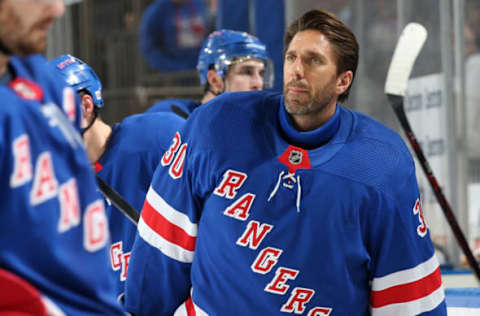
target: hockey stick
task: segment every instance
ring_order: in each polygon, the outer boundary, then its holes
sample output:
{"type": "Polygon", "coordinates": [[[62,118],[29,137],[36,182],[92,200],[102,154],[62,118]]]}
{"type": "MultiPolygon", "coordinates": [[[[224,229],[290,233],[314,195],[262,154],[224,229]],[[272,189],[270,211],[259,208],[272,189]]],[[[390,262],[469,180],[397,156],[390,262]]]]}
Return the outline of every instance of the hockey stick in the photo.
{"type": "Polygon", "coordinates": [[[173,104],[170,107],[173,112],[179,116],[185,119],[187,119],[189,116],[189,114],[184,111],[179,107],[173,104]]]}
{"type": "Polygon", "coordinates": [[[427,37],[427,31],[422,25],[415,23],[411,23],[406,26],[401,35],[396,46],[388,72],[385,87],[385,91],[397,117],[401,124],[425,174],[448,222],[458,243],[462,249],[466,257],[469,264],[477,278],[480,282],[480,268],[474,257],[466,239],[457,221],[450,205],[442,191],[422,150],[410,125],[404,109],[404,97],[406,92],[408,80],[415,61],[427,37]]]}
{"type": "Polygon", "coordinates": [[[108,199],[112,202],[112,204],[116,207],[136,226],[137,226],[140,216],[139,212],[132,206],[116,191],[109,185],[100,177],[97,174],[96,177],[97,183],[101,193],[108,199]]]}

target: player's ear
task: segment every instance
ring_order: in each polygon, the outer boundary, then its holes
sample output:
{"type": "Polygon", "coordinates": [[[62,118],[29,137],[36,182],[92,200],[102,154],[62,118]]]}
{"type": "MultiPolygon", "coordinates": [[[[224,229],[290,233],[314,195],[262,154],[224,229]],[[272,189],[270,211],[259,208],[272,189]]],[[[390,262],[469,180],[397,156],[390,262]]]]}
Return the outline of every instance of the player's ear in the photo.
{"type": "Polygon", "coordinates": [[[88,94],[84,94],[80,96],[81,100],[82,109],[83,117],[85,118],[89,118],[93,116],[94,114],[94,109],[95,105],[94,105],[92,97],[88,94]]]}
{"type": "Polygon", "coordinates": [[[222,77],[214,70],[209,70],[207,74],[207,80],[210,86],[212,91],[216,94],[221,94],[224,90],[224,81],[222,77]]]}
{"type": "Polygon", "coordinates": [[[337,81],[335,89],[335,92],[339,95],[340,95],[346,91],[351,84],[353,79],[353,72],[349,70],[342,73],[337,77],[337,81]]]}

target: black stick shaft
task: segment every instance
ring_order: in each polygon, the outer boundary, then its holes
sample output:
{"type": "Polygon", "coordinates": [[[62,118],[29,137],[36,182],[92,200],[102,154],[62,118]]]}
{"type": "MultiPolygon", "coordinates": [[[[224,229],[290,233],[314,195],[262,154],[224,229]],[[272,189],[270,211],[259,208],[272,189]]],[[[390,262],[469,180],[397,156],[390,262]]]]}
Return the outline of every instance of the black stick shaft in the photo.
{"type": "Polygon", "coordinates": [[[389,94],[388,97],[393,108],[419,161],[422,168],[429,182],[436,197],[457,241],[464,253],[469,264],[477,278],[480,282],[480,267],[476,260],[460,227],[451,207],[444,194],[422,150],[410,125],[404,110],[404,97],[389,94]]]}
{"type": "Polygon", "coordinates": [[[96,176],[97,184],[102,194],[111,201],[113,205],[119,209],[134,225],[137,225],[139,220],[140,216],[139,212],[133,207],[116,191],[101,178],[97,174],[96,176]]]}

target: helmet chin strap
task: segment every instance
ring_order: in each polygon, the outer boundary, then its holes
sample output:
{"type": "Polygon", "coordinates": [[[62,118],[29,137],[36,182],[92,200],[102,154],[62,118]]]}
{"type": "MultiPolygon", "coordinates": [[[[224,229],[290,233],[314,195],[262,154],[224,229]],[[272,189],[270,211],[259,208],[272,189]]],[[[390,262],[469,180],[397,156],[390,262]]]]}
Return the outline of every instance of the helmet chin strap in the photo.
{"type": "Polygon", "coordinates": [[[225,91],[218,92],[218,93],[215,91],[211,89],[209,89],[210,94],[211,93],[215,96],[217,96],[224,92],[225,91]]]}
{"type": "Polygon", "coordinates": [[[81,136],[83,137],[86,132],[92,127],[98,115],[98,108],[95,108],[94,112],[94,116],[88,125],[88,126],[82,129],[81,130],[81,136]]]}

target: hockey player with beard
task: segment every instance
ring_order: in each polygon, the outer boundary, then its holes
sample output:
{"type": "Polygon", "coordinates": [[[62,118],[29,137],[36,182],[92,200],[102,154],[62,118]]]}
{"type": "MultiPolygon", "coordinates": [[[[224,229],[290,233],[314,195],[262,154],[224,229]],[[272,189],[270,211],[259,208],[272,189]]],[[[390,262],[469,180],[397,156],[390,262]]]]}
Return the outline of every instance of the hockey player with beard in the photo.
{"type": "MultiPolygon", "coordinates": [[[[50,64],[66,83],[72,86],[81,99],[82,115],[82,134],[89,160],[98,176],[106,182],[137,210],[141,209],[154,172],[164,152],[168,149],[172,137],[185,121],[173,113],[157,113],[132,115],[111,127],[103,121],[98,112],[104,107],[104,100],[102,96],[102,84],[94,70],[80,59],[70,55],[63,55],[51,60],[50,64]]],[[[106,211],[111,233],[110,262],[111,272],[115,277],[117,298],[123,295],[131,247],[135,238],[136,226],[107,199],[106,204],[106,211]]]]}
{"type": "Polygon", "coordinates": [[[109,233],[103,201],[96,189],[95,181],[78,131],[71,122],[80,123],[80,112],[76,109],[75,94],[71,88],[56,80],[41,53],[45,50],[48,30],[56,18],[62,15],[65,9],[63,0],[0,0],[0,125],[2,132],[0,139],[0,191],[1,196],[0,219],[1,230],[0,247],[0,315],[123,315],[121,308],[115,299],[114,283],[108,272],[109,233]]]}
{"type": "Polygon", "coordinates": [[[144,205],[131,258],[126,289],[126,309],[140,315],[284,315],[288,313],[311,316],[342,315],[447,315],[439,267],[422,213],[413,160],[400,136],[375,120],[340,105],[348,96],[358,63],[358,44],[352,32],[335,16],[327,11],[311,10],[289,25],[285,37],[283,95],[261,92],[251,92],[222,95],[195,111],[175,137],[155,174],[144,205]]]}

